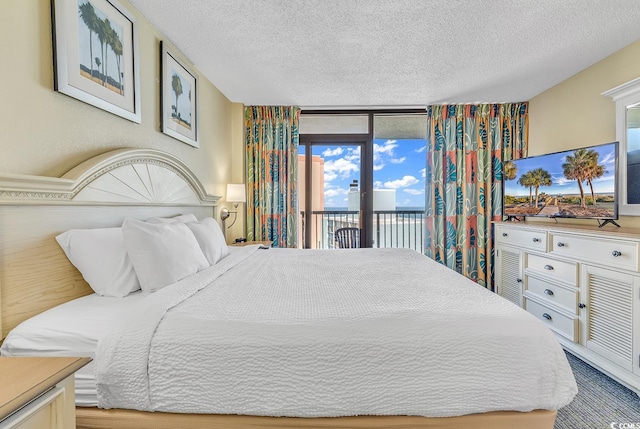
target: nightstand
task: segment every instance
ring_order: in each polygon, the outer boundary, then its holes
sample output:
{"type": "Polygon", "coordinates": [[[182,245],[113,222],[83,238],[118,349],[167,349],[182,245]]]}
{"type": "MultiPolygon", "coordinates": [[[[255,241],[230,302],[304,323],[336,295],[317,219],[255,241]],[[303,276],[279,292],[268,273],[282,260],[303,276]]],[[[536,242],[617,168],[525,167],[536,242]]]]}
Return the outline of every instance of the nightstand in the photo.
{"type": "Polygon", "coordinates": [[[250,245],[255,245],[259,244],[264,246],[271,247],[272,243],[272,241],[246,241],[248,242],[234,243],[233,243],[228,246],[233,246],[240,247],[250,245]]]}
{"type": "Polygon", "coordinates": [[[0,389],[0,429],[11,428],[29,429],[34,428],[41,428],[64,429],[75,428],[75,404],[74,373],[92,360],[90,358],[68,357],[0,357],[0,380],[2,380],[2,389],[0,389]]]}

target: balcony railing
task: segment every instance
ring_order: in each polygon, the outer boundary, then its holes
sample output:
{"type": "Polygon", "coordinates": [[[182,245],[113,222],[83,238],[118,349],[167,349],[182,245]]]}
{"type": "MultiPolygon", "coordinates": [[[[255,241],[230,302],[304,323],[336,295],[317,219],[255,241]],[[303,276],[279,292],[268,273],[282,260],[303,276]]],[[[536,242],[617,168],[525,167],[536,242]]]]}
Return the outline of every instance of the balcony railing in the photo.
{"type": "MultiPolygon", "coordinates": [[[[424,210],[396,210],[394,211],[374,211],[373,222],[373,236],[374,240],[373,247],[384,248],[410,248],[424,253],[424,210]]],[[[300,241],[301,247],[305,247],[303,231],[308,220],[311,226],[311,239],[310,248],[321,249],[327,249],[338,248],[333,233],[338,229],[344,227],[360,227],[359,211],[325,210],[322,211],[313,211],[310,219],[305,219],[305,213],[301,212],[301,227],[300,241]]]]}

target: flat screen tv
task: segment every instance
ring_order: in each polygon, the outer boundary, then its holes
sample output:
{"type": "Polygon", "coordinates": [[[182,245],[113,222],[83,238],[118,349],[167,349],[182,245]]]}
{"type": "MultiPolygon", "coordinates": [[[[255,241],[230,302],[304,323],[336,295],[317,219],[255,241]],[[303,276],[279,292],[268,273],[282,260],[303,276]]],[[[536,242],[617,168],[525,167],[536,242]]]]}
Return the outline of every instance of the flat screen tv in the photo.
{"type": "Polygon", "coordinates": [[[518,218],[524,216],[534,216],[554,218],[589,218],[607,220],[618,219],[617,200],[618,150],[618,141],[604,144],[508,161],[504,162],[504,189],[503,214],[509,218],[518,218]]]}

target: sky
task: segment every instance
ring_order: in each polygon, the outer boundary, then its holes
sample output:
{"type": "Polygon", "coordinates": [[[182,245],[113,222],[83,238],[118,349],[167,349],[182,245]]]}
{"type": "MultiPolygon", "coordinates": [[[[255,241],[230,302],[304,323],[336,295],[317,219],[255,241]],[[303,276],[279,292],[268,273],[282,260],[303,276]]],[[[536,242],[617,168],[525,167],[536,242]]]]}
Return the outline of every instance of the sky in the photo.
{"type": "MultiPolygon", "coordinates": [[[[514,196],[529,196],[529,189],[522,186],[517,183],[522,174],[537,168],[543,168],[549,172],[552,178],[552,186],[544,186],[540,187],[539,192],[543,192],[550,195],[562,195],[579,194],[579,188],[576,180],[572,180],[566,179],[563,173],[562,165],[566,159],[566,155],[573,155],[573,150],[563,152],[555,153],[516,160],[518,169],[516,178],[512,180],[505,180],[504,194],[514,196]]],[[[609,144],[590,148],[599,153],[599,164],[604,164],[606,173],[601,177],[593,181],[594,189],[595,193],[614,192],[615,184],[615,145],[611,143],[609,144]]],[[[583,187],[585,193],[589,193],[588,183],[584,182],[583,187]]]]}
{"type": "MultiPolygon", "coordinates": [[[[375,139],[374,144],[374,189],[396,189],[396,207],[411,207],[424,208],[425,204],[424,200],[426,156],[426,140],[404,139],[400,140],[386,139],[375,139]]],[[[355,179],[360,183],[361,170],[360,165],[361,156],[359,146],[339,145],[312,146],[313,155],[321,155],[325,162],[324,173],[324,196],[325,208],[340,208],[347,207],[349,185],[355,179]]],[[[299,153],[304,155],[304,147],[300,146],[299,153]]]]}

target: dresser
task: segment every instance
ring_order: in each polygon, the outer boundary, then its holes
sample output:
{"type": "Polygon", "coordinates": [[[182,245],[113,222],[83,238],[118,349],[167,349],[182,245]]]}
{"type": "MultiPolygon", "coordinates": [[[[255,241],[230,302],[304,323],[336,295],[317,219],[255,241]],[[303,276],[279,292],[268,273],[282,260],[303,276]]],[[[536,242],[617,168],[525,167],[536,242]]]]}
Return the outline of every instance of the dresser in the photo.
{"type": "Polygon", "coordinates": [[[495,224],[495,289],[498,294],[520,306],[545,323],[555,334],[564,348],[640,394],[640,231],[621,228],[604,228],[531,222],[502,222],[495,224]]]}
{"type": "Polygon", "coordinates": [[[14,428],[25,429],[75,429],[75,404],[74,373],[88,363],[92,359],[73,357],[0,357],[0,379],[2,385],[0,389],[0,429],[14,428]]]}

